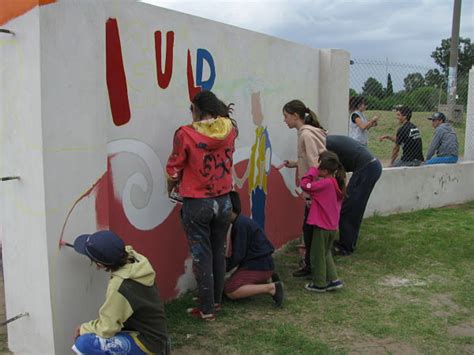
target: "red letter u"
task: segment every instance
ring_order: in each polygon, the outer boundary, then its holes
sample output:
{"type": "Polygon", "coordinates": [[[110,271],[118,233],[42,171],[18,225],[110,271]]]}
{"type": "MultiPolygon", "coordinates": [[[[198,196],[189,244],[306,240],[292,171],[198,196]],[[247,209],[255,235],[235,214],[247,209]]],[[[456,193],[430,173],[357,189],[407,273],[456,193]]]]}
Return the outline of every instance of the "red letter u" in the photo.
{"type": "Polygon", "coordinates": [[[163,89],[167,88],[170,82],[172,76],[173,66],[173,60],[174,38],[174,32],[172,31],[167,32],[166,45],[166,54],[165,69],[163,73],[162,66],[162,36],[161,31],[155,31],[155,52],[157,72],[157,79],[159,87],[163,89]]]}

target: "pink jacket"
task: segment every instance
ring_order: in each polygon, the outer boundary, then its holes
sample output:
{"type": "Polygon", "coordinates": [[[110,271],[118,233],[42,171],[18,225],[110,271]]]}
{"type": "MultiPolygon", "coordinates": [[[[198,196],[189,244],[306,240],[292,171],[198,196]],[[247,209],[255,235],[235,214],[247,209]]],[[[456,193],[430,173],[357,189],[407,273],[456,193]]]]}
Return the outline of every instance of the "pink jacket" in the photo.
{"type": "Polygon", "coordinates": [[[338,230],[340,213],[343,197],[342,191],[341,191],[335,178],[334,177],[320,178],[318,180],[319,172],[317,167],[311,167],[301,180],[301,188],[311,196],[312,202],[307,219],[308,224],[317,226],[322,229],[329,230],[338,230]]]}

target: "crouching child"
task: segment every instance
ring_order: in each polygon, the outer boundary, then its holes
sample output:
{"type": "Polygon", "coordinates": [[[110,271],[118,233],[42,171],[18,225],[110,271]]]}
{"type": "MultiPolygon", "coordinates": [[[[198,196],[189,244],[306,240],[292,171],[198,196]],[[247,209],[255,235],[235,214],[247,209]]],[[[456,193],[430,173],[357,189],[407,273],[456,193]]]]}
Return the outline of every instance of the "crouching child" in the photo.
{"type": "Polygon", "coordinates": [[[224,292],[227,297],[234,300],[261,294],[267,294],[271,296],[276,306],[281,307],[284,299],[283,286],[274,270],[274,264],[272,256],[274,248],[259,225],[251,219],[245,216],[241,215],[241,204],[238,192],[232,191],[230,197],[232,204],[232,211],[231,220],[232,224],[231,233],[231,255],[227,259],[227,271],[236,270],[226,282],[224,288],[224,292]],[[268,282],[270,278],[273,282],[268,282]]]}
{"type": "Polygon", "coordinates": [[[155,272],[146,257],[138,253],[130,246],[125,246],[123,241],[113,232],[105,230],[91,234],[81,235],[74,240],[74,249],[79,253],[87,256],[98,268],[111,273],[107,289],[105,301],[99,311],[98,318],[80,325],[76,330],[76,340],[72,349],[77,354],[169,354],[169,345],[164,308],[155,284],[155,272]]]}

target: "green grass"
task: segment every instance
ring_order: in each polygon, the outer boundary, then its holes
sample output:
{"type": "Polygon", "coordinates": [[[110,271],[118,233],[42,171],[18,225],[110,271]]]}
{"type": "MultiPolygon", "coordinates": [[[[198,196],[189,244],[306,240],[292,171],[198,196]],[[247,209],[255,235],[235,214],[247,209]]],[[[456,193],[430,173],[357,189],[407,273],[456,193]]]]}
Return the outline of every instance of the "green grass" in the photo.
{"type": "Polygon", "coordinates": [[[189,318],[185,313],[185,309],[194,305],[190,295],[166,304],[166,308],[173,348],[184,353],[267,353],[278,354],[299,353],[303,354],[361,352],[398,352],[447,353],[474,352],[474,220],[474,202],[450,208],[434,209],[385,217],[375,217],[364,220],[357,252],[349,257],[336,259],[339,275],[345,282],[345,288],[332,293],[314,294],[303,289],[304,280],[292,278],[291,273],[296,267],[299,259],[295,244],[291,243],[276,254],[277,269],[285,283],[286,299],[283,309],[274,309],[270,296],[260,296],[236,302],[226,302],[216,322],[206,323],[189,318]],[[469,327],[473,336],[454,333],[455,326],[469,327]],[[396,283],[405,280],[405,286],[396,283]]]}
{"type": "MultiPolygon", "coordinates": [[[[393,146],[393,142],[386,140],[380,143],[378,139],[381,135],[388,134],[395,135],[397,130],[400,126],[398,121],[395,116],[395,112],[389,111],[366,111],[366,116],[369,120],[376,114],[382,117],[378,122],[378,126],[374,127],[369,130],[369,142],[368,147],[374,154],[376,156],[384,162],[384,166],[387,166],[390,160],[393,146]]],[[[423,147],[423,151],[425,156],[430,144],[434,130],[431,125],[431,122],[425,118],[431,116],[432,112],[414,112],[412,116],[411,120],[419,129],[422,135],[423,147]]],[[[458,136],[460,156],[464,156],[465,130],[465,122],[453,125],[453,126],[458,136]]]]}

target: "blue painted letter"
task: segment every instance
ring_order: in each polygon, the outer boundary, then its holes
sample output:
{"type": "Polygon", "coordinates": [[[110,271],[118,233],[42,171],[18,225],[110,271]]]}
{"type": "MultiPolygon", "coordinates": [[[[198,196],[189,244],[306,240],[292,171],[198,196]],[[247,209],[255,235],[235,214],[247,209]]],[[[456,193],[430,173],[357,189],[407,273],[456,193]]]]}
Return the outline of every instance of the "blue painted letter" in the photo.
{"type": "Polygon", "coordinates": [[[210,52],[205,49],[199,48],[197,51],[197,59],[196,76],[196,84],[205,90],[211,90],[215,81],[216,76],[215,71],[215,67],[213,58],[210,52]],[[204,82],[202,77],[203,73],[203,62],[205,59],[208,64],[210,69],[210,74],[209,78],[204,82]]]}

